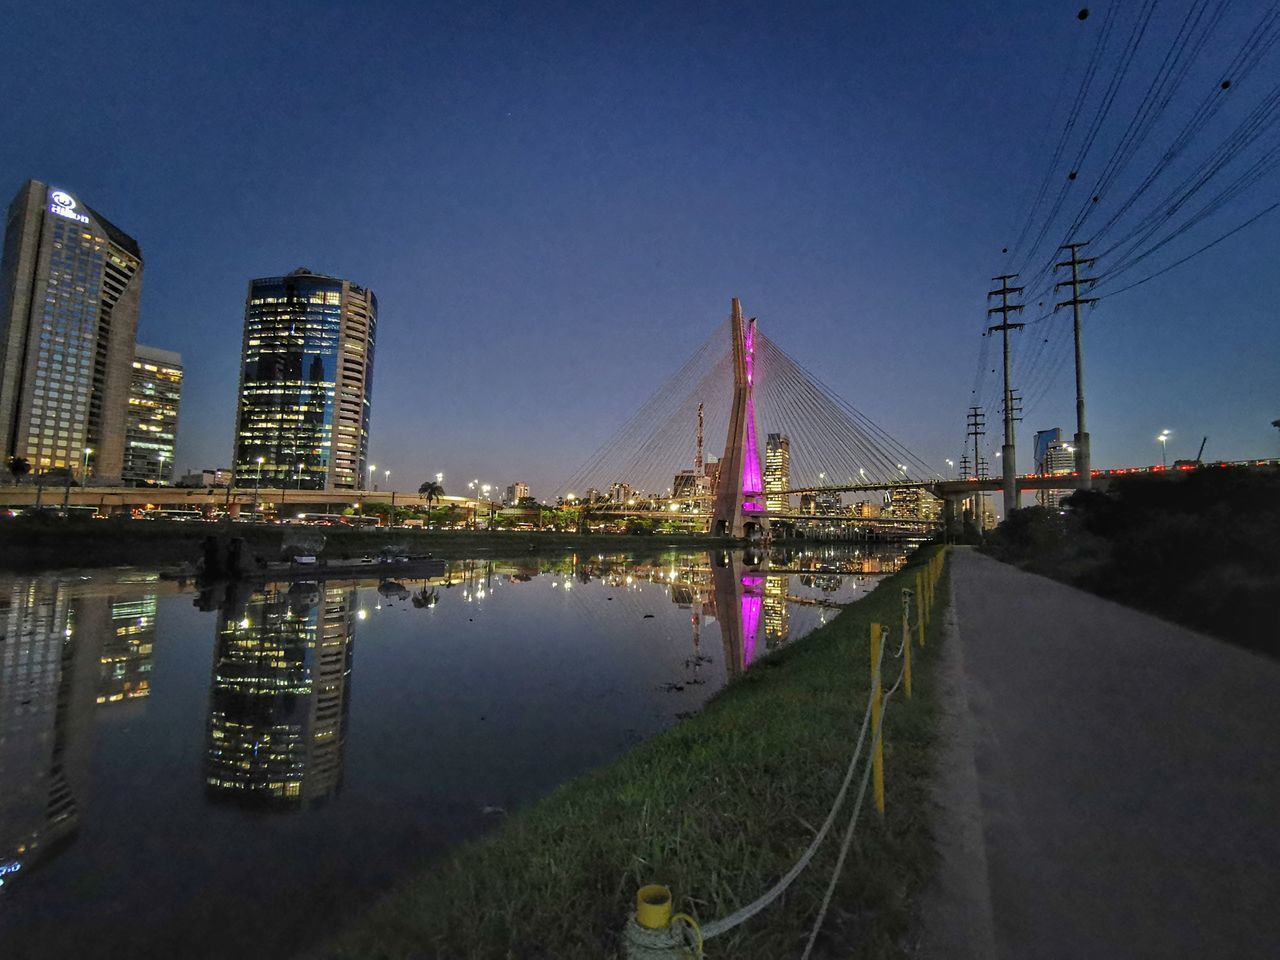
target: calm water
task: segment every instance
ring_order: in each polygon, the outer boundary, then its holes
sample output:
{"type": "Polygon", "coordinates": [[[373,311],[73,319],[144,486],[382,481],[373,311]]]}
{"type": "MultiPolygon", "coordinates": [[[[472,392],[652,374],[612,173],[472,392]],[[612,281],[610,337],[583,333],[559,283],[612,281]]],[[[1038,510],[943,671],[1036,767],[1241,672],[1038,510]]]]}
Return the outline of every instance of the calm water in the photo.
{"type": "Polygon", "coordinates": [[[902,562],[897,552],[858,553],[831,548],[764,558],[704,554],[449,562],[399,580],[355,579],[257,584],[200,593],[139,571],[53,574],[0,580],[0,957],[289,957],[332,930],[343,912],[368,902],[400,876],[580,772],[609,760],[697,708],[755,658],[812,630],[902,562]]]}

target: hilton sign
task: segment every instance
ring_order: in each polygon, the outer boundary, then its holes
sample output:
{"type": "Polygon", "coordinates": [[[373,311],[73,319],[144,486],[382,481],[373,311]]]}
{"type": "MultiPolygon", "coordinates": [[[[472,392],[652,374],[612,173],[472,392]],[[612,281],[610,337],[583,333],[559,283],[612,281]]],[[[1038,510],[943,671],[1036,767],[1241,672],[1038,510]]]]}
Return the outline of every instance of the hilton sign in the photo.
{"type": "Polygon", "coordinates": [[[77,211],[77,201],[67,193],[59,190],[51,190],[49,194],[50,203],[49,212],[74,221],[87,224],[89,221],[89,217],[77,211]]]}

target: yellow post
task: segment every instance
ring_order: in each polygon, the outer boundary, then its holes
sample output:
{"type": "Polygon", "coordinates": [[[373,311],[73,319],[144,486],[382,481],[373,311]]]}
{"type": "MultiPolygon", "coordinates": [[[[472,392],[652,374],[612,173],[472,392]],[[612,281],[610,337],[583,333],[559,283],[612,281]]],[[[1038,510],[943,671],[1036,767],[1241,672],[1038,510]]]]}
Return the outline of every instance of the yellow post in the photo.
{"type": "Polygon", "coordinates": [[[880,658],[882,638],[882,632],[880,623],[873,623],[870,628],[872,719],[873,751],[873,789],[876,808],[883,817],[885,810],[883,742],[881,737],[882,691],[880,669],[880,658]]]}
{"type": "Polygon", "coordinates": [[[912,671],[910,625],[909,621],[911,592],[906,589],[902,589],[902,634],[904,657],[904,689],[906,698],[910,699],[912,695],[912,671]]]}
{"type": "Polygon", "coordinates": [[[923,606],[924,576],[923,571],[917,574],[916,582],[917,586],[916,594],[917,600],[917,621],[918,639],[919,645],[923,648],[925,644],[925,622],[923,614],[923,606]]]}

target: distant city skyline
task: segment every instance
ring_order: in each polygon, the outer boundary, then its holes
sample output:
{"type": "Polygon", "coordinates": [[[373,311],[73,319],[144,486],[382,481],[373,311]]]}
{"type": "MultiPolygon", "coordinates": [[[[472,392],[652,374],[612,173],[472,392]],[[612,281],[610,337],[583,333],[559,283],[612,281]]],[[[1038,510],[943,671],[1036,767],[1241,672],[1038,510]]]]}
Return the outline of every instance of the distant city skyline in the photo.
{"type": "MultiPolygon", "coordinates": [[[[766,334],[939,471],[960,455],[991,277],[1007,271],[999,251],[1012,244],[1047,154],[1045,115],[1078,48],[1075,13],[1055,4],[1004,4],[980,13],[966,7],[695,10],[676,5],[569,14],[500,7],[427,11],[391,4],[371,11],[295,5],[159,12],[145,23],[117,23],[56,2],[12,10],[0,51],[25,90],[7,103],[15,133],[0,143],[0,186],[9,196],[29,178],[69,186],[109,214],[148,253],[138,338],[182,353],[187,367],[175,473],[230,465],[245,282],[307,264],[319,273],[357,278],[379,293],[384,328],[367,457],[405,490],[444,472],[450,494],[476,476],[502,487],[521,476],[541,500],[623,422],[722,319],[728,297],[740,295],[766,334]],[[190,51],[214,42],[234,69],[217,71],[190,51]],[[29,37],[58,36],[59,66],[29,37]],[[301,11],[312,25],[306,36],[280,33],[301,11]]],[[[1103,302],[1087,316],[1085,373],[1095,466],[1160,463],[1156,434],[1169,429],[1168,458],[1191,457],[1207,435],[1206,459],[1275,455],[1280,356],[1274,332],[1280,222],[1267,218],[1159,279],[1103,302]]],[[[1065,368],[1018,427],[1025,470],[1037,428],[1072,425],[1072,383],[1065,368]]],[[[1153,269],[1174,262],[1258,209],[1255,194],[1151,260],[1153,269]]],[[[1030,327],[1013,338],[1015,381],[1042,328],[1030,327]]],[[[1221,49],[1232,50],[1249,27],[1247,10],[1223,27],[1221,49]]],[[[1167,16],[1152,25],[1152,50],[1167,44],[1176,26],[1167,16]]],[[[988,462],[996,469],[998,410],[988,408],[988,462]]],[[[1243,115],[1229,105],[1218,137],[1243,115]]]]}

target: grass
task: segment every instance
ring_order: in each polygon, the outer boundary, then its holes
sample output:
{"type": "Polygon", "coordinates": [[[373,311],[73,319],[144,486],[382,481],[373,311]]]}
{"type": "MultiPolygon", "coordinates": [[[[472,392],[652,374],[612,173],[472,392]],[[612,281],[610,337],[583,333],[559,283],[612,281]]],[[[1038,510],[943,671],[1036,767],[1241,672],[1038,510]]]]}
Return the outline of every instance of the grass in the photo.
{"type": "Polygon", "coordinates": [[[24,517],[0,520],[0,569],[31,570],[65,567],[85,568],[122,565],[173,565],[195,562],[201,555],[201,543],[210,535],[244,537],[252,554],[277,561],[287,537],[323,544],[314,551],[331,560],[357,558],[389,548],[413,555],[428,555],[441,559],[467,559],[485,556],[501,557],[568,552],[579,548],[593,552],[658,551],[674,543],[691,550],[724,545],[724,539],[683,534],[639,536],[544,532],[468,531],[285,526],[247,523],[203,523],[168,521],[98,520],[86,518],[24,517]]]}
{"type": "MultiPolygon", "coordinates": [[[[900,634],[900,587],[909,586],[934,547],[919,552],[914,562],[817,632],[759,662],[694,717],[658,735],[614,763],[567,783],[490,834],[423,868],[317,952],[321,956],[367,960],[378,958],[596,958],[620,956],[618,935],[638,887],[653,881],[671,886],[678,908],[705,922],[725,915],[759,896],[793,865],[829,811],[862,720],[868,691],[869,623],[895,624],[890,655],[900,634]]],[[[942,582],[926,649],[916,648],[914,699],[895,695],[885,721],[887,813],[882,822],[868,800],[820,942],[819,956],[882,958],[905,956],[915,894],[931,870],[935,852],[926,822],[936,708],[931,674],[946,593],[942,582]]],[[[707,943],[707,956],[747,959],[798,956],[831,873],[851,800],[823,848],[784,896],[746,924],[707,943]]],[[[897,675],[896,662],[886,658],[886,686],[897,675]]]]}

